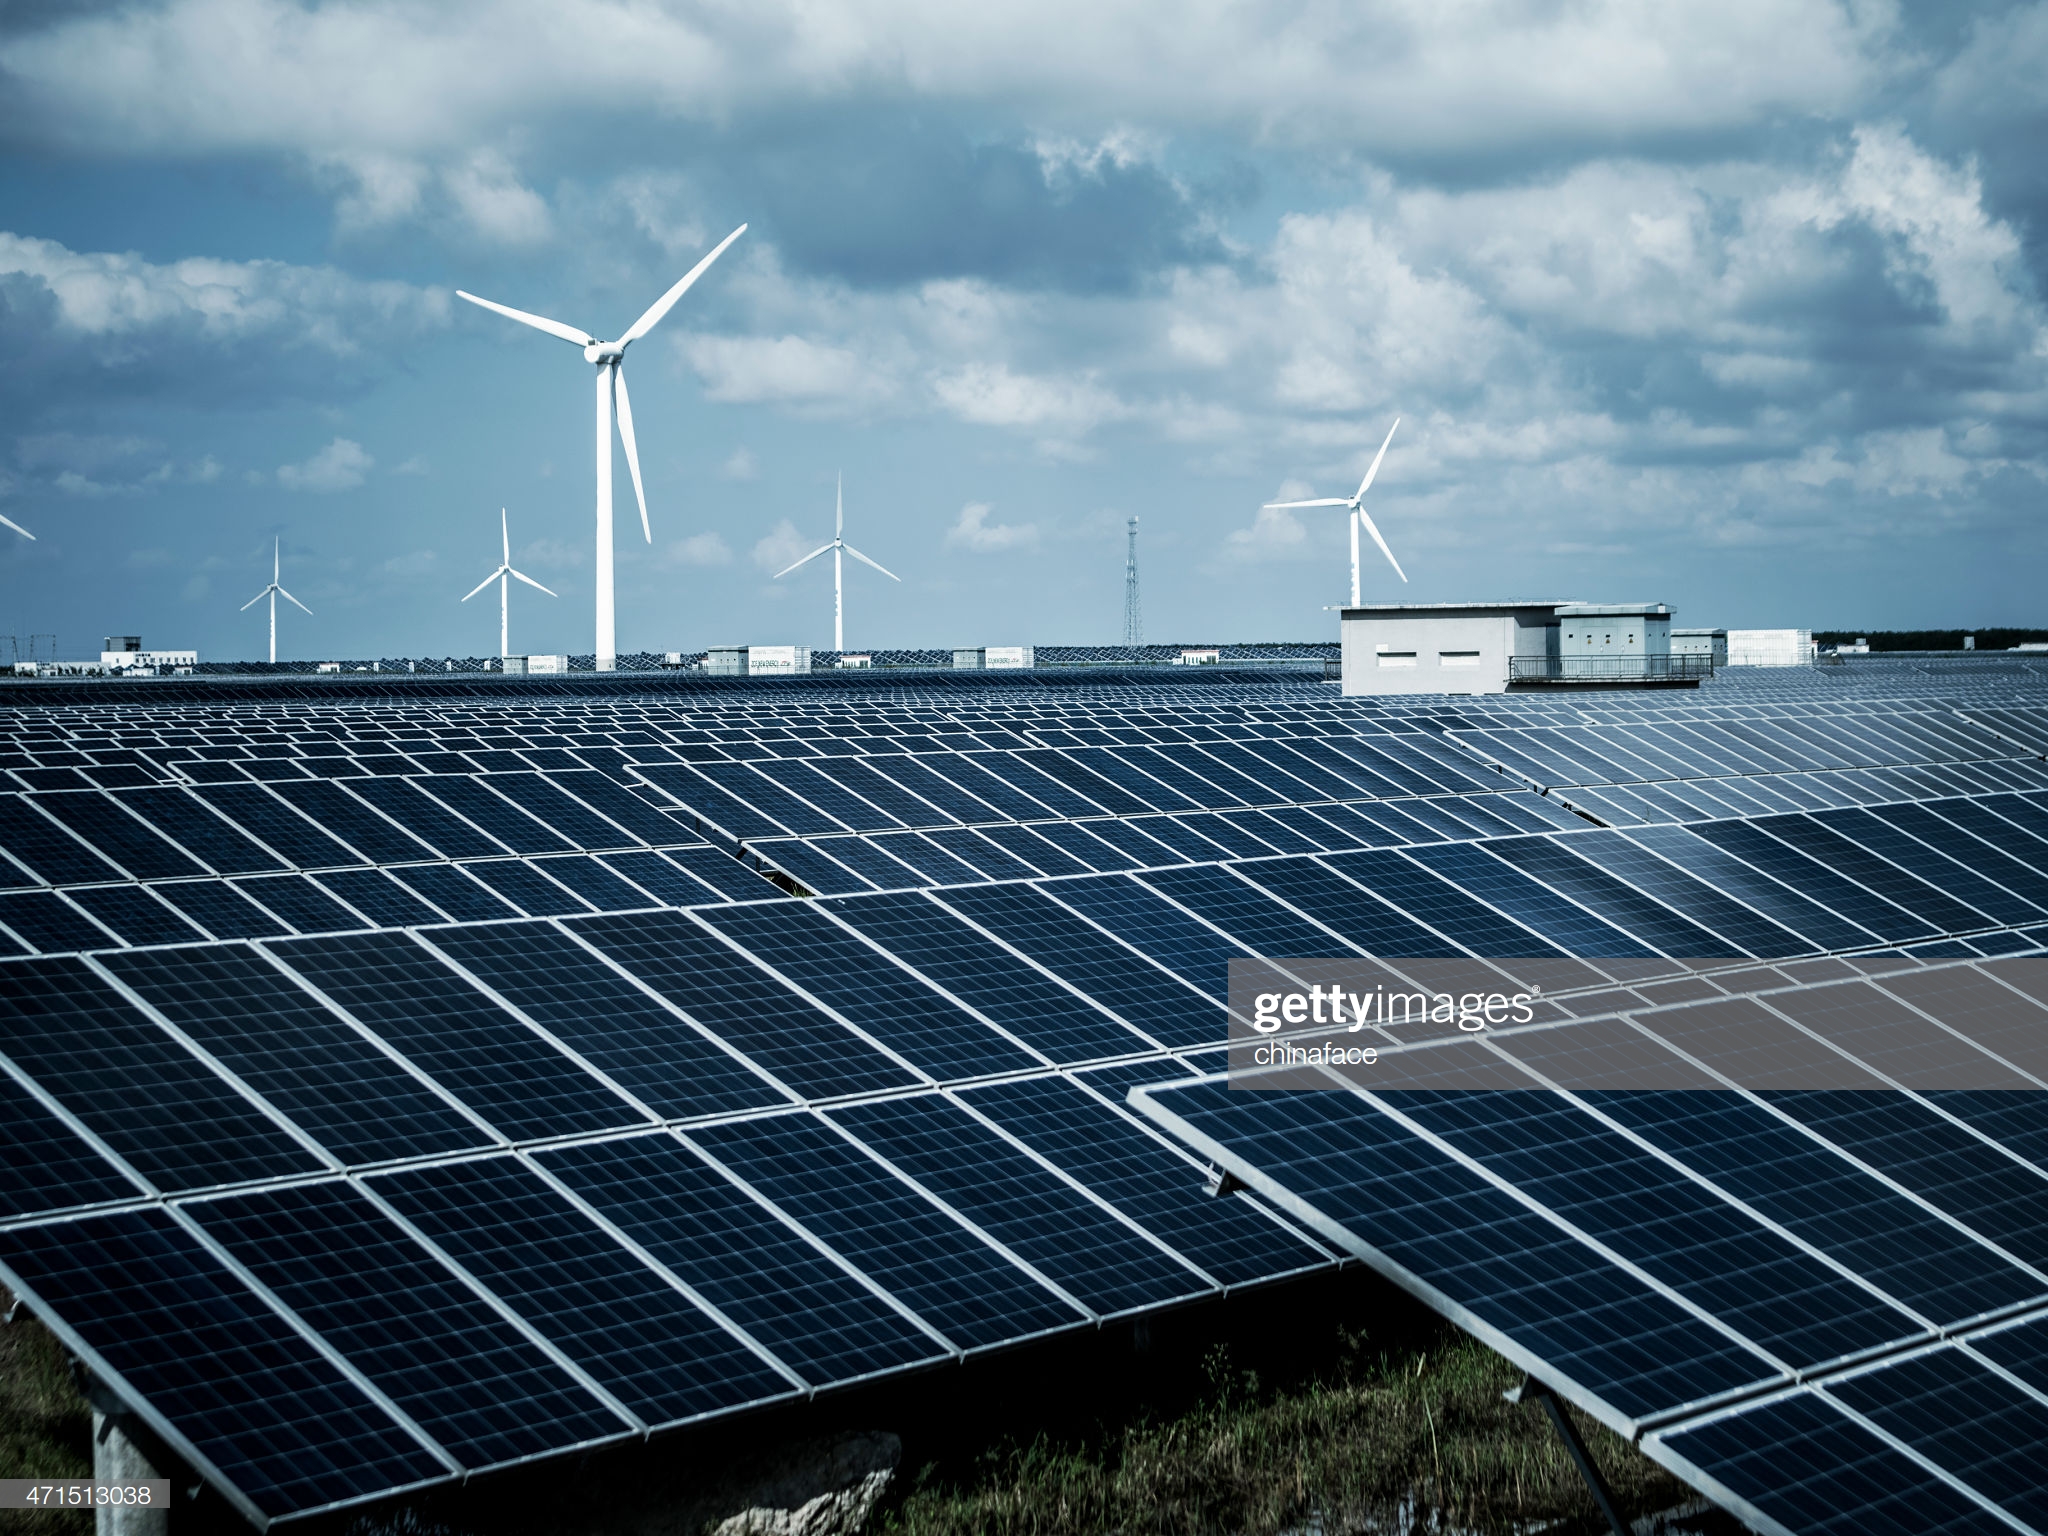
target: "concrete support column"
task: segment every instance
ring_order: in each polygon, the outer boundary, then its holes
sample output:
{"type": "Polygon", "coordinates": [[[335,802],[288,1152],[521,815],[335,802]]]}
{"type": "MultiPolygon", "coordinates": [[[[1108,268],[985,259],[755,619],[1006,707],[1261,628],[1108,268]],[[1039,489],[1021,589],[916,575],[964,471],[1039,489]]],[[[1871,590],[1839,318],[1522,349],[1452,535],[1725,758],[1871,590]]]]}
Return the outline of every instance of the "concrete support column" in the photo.
{"type": "MultiPolygon", "coordinates": [[[[94,1414],[94,1481],[105,1483],[132,1483],[163,1480],[167,1475],[155,1467],[124,1431],[120,1421],[96,1410],[94,1414]]],[[[169,1499],[151,1506],[101,1505],[96,1509],[96,1536],[169,1536],[169,1499]]]]}

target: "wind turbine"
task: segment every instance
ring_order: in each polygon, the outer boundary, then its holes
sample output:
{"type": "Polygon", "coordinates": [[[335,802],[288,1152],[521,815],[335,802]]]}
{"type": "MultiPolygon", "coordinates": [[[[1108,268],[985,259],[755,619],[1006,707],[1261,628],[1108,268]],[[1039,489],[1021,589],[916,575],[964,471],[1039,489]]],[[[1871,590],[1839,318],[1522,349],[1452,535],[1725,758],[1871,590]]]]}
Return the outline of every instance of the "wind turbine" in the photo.
{"type": "Polygon", "coordinates": [[[843,620],[843,555],[849,554],[893,580],[901,580],[843,540],[843,474],[839,477],[836,505],[835,538],[776,574],[776,580],[829,551],[834,555],[834,593],[835,651],[844,653],[843,620]]]}
{"type": "Polygon", "coordinates": [[[0,516],[0,523],[11,529],[22,536],[36,542],[36,536],[18,524],[4,516],[0,516]]]}
{"type": "Polygon", "coordinates": [[[1377,527],[1363,508],[1362,501],[1375,477],[1399,422],[1397,417],[1356,493],[1351,498],[1329,498],[1265,504],[1269,508],[1300,508],[1342,505],[1350,509],[1351,581],[1351,606],[1356,607],[1362,603],[1359,531],[1361,522],[1405,584],[1408,580],[1377,527]]]}
{"type": "Polygon", "coordinates": [[[644,538],[652,544],[627,388],[621,369],[625,349],[652,329],[691,286],[748,227],[743,223],[652,305],[616,341],[601,341],[571,326],[490,301],[458,289],[458,297],[581,347],[585,361],[596,365],[596,589],[595,664],[599,672],[616,669],[614,609],[612,471],[612,404],[616,396],[618,427],[639,506],[644,538]]]}
{"type": "Polygon", "coordinates": [[[276,598],[281,595],[311,616],[311,610],[281,587],[279,580],[281,574],[279,541],[274,540],[274,565],[272,582],[247,603],[243,605],[241,611],[245,611],[268,596],[269,600],[269,661],[274,664],[277,660],[276,641],[276,598]]]}
{"type": "Polygon", "coordinates": [[[501,662],[509,653],[508,604],[509,578],[515,578],[551,596],[557,595],[540,583],[511,567],[509,563],[509,527],[505,510],[501,507],[501,533],[503,541],[502,564],[460,600],[465,602],[484,590],[494,580],[499,582],[501,590],[501,662]]]}

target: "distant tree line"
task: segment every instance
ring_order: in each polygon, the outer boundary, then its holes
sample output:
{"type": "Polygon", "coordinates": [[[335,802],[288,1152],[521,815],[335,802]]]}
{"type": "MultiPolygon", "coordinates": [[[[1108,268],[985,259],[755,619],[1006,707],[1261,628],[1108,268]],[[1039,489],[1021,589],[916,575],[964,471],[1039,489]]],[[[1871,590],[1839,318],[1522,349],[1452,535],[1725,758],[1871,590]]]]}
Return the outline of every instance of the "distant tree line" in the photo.
{"type": "Polygon", "coordinates": [[[1964,636],[1973,635],[1978,650],[2005,650],[2024,643],[2048,641],[2048,629],[1985,628],[1972,630],[1854,631],[1813,631],[1814,642],[1821,647],[1852,643],[1867,638],[1871,651],[1956,651],[1964,648],[1964,636]]]}

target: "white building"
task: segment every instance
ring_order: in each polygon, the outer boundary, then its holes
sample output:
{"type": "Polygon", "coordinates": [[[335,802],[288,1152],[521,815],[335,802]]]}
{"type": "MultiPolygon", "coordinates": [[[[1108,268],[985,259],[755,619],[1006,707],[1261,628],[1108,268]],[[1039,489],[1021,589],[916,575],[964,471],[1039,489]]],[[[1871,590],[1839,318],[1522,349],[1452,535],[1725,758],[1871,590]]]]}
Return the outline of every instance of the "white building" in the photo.
{"type": "Polygon", "coordinates": [[[1390,604],[1342,608],[1342,687],[1345,694],[1470,694],[1506,692],[1511,686],[1690,685],[1713,670],[1712,654],[1673,654],[1670,607],[1660,603],[1597,604],[1548,601],[1459,604],[1390,604]]]}
{"type": "Polygon", "coordinates": [[[197,650],[171,650],[161,651],[143,650],[140,636],[107,636],[100,660],[102,669],[108,672],[139,671],[153,673],[163,670],[189,669],[197,664],[197,650]]]}
{"type": "Polygon", "coordinates": [[[1035,648],[1030,646],[956,648],[953,653],[953,666],[957,669],[1030,669],[1035,667],[1035,648]]]}
{"type": "Polygon", "coordinates": [[[1807,666],[1813,663],[1815,651],[1811,631],[1789,629],[1766,630],[1730,629],[1728,633],[1728,666],[1807,666]]]}
{"type": "Polygon", "coordinates": [[[1345,695],[1431,693],[1505,693],[1516,657],[1540,663],[1558,657],[1558,610],[1572,605],[1555,601],[1460,604],[1391,604],[1341,608],[1342,691],[1345,695]]]}
{"type": "Polygon", "coordinates": [[[1728,631],[1724,629],[1692,628],[1684,629],[1672,628],[1670,642],[1671,654],[1706,656],[1716,668],[1727,664],[1728,648],[1728,631]]]}
{"type": "Polygon", "coordinates": [[[811,649],[803,646],[714,646],[707,650],[703,671],[715,675],[783,676],[807,674],[811,671],[811,649]]]}

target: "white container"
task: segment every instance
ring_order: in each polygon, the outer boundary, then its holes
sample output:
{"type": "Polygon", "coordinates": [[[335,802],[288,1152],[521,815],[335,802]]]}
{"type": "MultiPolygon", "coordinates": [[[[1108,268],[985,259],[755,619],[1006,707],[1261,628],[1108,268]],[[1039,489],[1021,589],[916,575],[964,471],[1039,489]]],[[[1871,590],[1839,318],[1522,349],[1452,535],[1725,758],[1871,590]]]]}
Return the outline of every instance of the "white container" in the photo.
{"type": "Polygon", "coordinates": [[[1790,629],[1770,630],[1730,629],[1727,633],[1727,665],[1732,666],[1761,666],[1786,667],[1811,665],[1815,656],[1811,631],[1790,629]]]}
{"type": "Polygon", "coordinates": [[[958,648],[953,652],[953,664],[956,669],[1029,669],[1035,666],[1034,648],[1029,646],[1012,647],[958,648]]]}
{"type": "Polygon", "coordinates": [[[754,676],[782,676],[808,674],[811,669],[811,652],[808,647],[794,646],[750,646],[746,648],[747,674],[754,676]]]}

